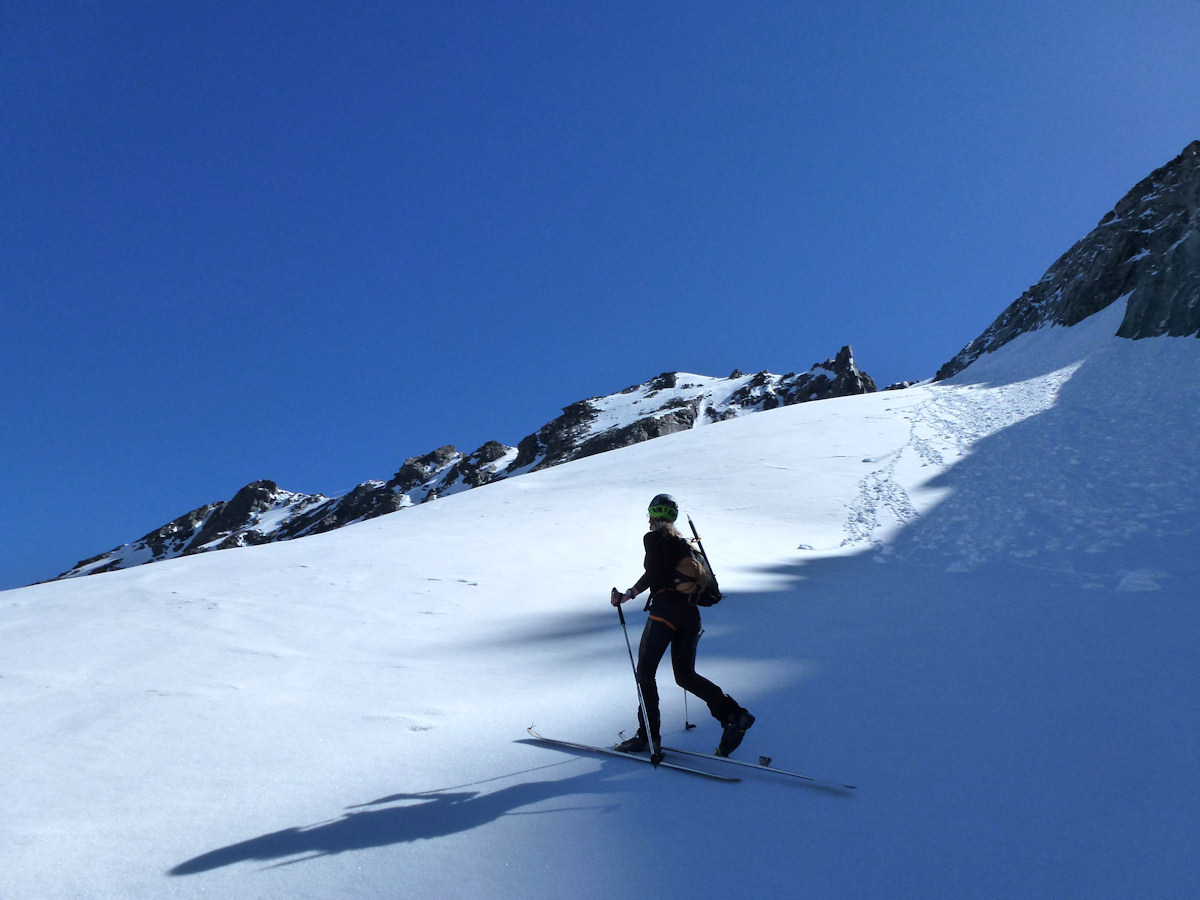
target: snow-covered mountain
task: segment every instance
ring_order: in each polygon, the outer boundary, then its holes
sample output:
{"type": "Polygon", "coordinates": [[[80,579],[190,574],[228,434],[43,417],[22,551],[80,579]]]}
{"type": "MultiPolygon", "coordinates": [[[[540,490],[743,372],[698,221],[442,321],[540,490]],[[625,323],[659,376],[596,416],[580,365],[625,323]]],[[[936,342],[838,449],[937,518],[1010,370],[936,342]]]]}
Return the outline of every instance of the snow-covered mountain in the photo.
{"type": "MultiPolygon", "coordinates": [[[[948,381],[763,411],[508,479],[330,533],[0,592],[0,750],[7,774],[0,802],[0,896],[19,898],[306,898],[485,897],[491,900],[609,899],[614,896],[795,898],[1177,898],[1198,896],[1200,685],[1194,670],[1199,631],[1200,343],[1190,338],[1117,339],[1124,300],[1076,325],[1024,333],[948,381]],[[623,633],[606,595],[640,573],[645,504],[659,490],[672,492],[697,522],[728,597],[705,614],[698,667],[759,717],[737,755],[859,785],[856,793],[822,791],[739,768],[735,785],[529,743],[524,728],[603,745],[635,725],[635,691],[623,633]]],[[[665,662],[659,674],[667,744],[705,751],[720,731],[695,699],[686,709],[665,662]]],[[[633,605],[626,612],[633,641],[645,618],[633,605]]]]}
{"type": "Polygon", "coordinates": [[[745,375],[736,371],[726,379],[669,372],[613,395],[583,400],[566,407],[561,415],[512,447],[493,441],[467,454],[448,444],[422,456],[409,458],[389,481],[367,481],[338,497],[290,492],[269,480],[256,481],[239,490],[231,500],[204,505],[138,539],[78,563],[59,578],[87,575],[203,552],[274,542],[321,533],[495,481],[752,412],[817,400],[876,391],[875,382],[857,367],[849,346],[803,373],[745,375]]]}
{"type": "MultiPolygon", "coordinates": [[[[955,376],[910,387],[767,409],[546,467],[552,435],[540,436],[526,473],[326,533],[0,592],[0,749],[7,775],[0,801],[0,896],[162,898],[486,897],[492,900],[635,897],[878,898],[1187,898],[1200,896],[1200,680],[1196,676],[1200,571],[1200,343],[1190,336],[1117,337],[1138,300],[1130,290],[1071,325],[1051,320],[991,345],[955,376]],[[820,790],[741,768],[735,785],[529,742],[524,728],[596,745],[635,725],[635,690],[625,639],[607,594],[640,574],[645,504],[657,491],[670,491],[696,520],[728,597],[705,614],[698,668],[758,716],[737,756],[858,785],[857,793],[820,790]]],[[[685,377],[603,400],[563,425],[583,439],[627,420],[621,406],[673,413],[670,392],[700,389],[685,377]]],[[[665,744],[705,751],[720,733],[697,700],[688,705],[660,667],[665,744]]],[[[267,494],[243,498],[267,524],[282,509],[267,494]]],[[[445,467],[436,459],[407,466],[410,480],[445,467]]],[[[202,532],[220,509],[180,524],[202,532]]],[[[726,384],[694,409],[719,408],[726,384]]],[[[645,618],[626,606],[632,641],[645,618]]]]}
{"type": "MultiPolygon", "coordinates": [[[[391,479],[366,481],[342,496],[294,493],[267,479],[244,486],[231,500],[204,505],[144,536],[76,564],[58,578],[88,575],[207,551],[273,542],[322,533],[496,481],[741,415],[804,402],[873,392],[877,386],[855,363],[849,346],[802,374],[733,374],[726,379],[670,372],[612,395],[583,400],[564,407],[563,414],[513,446],[491,441],[467,454],[450,445],[407,459],[391,479]]],[[[1072,326],[1124,299],[1124,314],[1114,333],[1127,338],[1200,334],[1200,144],[1199,140],[1134,187],[1092,231],[1051,266],[1042,279],[1005,310],[992,325],[937,371],[936,380],[949,378],[1016,337],[1049,326],[1072,326]]]]}
{"type": "Polygon", "coordinates": [[[1134,186],[1100,222],[1096,228],[1056,261],[1039,281],[1007,308],[985,332],[967,345],[938,371],[937,379],[949,378],[969,365],[982,354],[999,348],[1019,335],[1051,325],[1072,326],[1123,298],[1128,300],[1116,334],[1133,339],[1164,335],[1181,336],[1200,334],[1200,141],[1195,141],[1177,157],[1134,186]]]}

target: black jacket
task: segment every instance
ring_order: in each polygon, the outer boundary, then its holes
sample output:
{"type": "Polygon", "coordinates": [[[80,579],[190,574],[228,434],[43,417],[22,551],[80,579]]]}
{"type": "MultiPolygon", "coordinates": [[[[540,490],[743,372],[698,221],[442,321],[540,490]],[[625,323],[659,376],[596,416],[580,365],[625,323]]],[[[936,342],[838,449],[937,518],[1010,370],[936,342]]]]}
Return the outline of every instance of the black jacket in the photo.
{"type": "Polygon", "coordinates": [[[663,531],[651,530],[644,535],[643,542],[645,551],[644,572],[634,586],[636,594],[648,588],[651,594],[646,608],[650,613],[666,620],[678,630],[698,630],[700,621],[699,611],[686,596],[675,590],[677,565],[689,552],[686,540],[663,531]]]}

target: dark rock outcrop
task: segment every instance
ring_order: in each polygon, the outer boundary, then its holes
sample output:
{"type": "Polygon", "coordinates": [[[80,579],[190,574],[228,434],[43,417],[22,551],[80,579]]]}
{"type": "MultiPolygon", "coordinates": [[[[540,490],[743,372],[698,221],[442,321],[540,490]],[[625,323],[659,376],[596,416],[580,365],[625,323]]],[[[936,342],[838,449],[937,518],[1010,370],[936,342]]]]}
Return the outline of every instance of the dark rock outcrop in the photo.
{"type": "Polygon", "coordinates": [[[596,412],[590,405],[591,401],[584,399],[564,408],[561,415],[534,433],[525,437],[518,445],[518,455],[513,465],[514,469],[534,468],[538,469],[568,461],[580,437],[585,434],[596,417],[596,412]]]}
{"type": "Polygon", "coordinates": [[[422,456],[408,458],[388,484],[402,492],[408,492],[425,483],[438,473],[450,468],[460,457],[455,447],[451,445],[446,445],[422,456]]]}
{"type": "Polygon", "coordinates": [[[1072,326],[1122,298],[1127,298],[1126,312],[1116,335],[1133,339],[1166,335],[1183,336],[1200,333],[1200,141],[1193,142],[1176,158],[1137,184],[1095,228],[1050,267],[1042,279],[1013,303],[984,332],[938,370],[936,380],[948,378],[963,370],[982,354],[996,350],[1021,334],[1051,325],[1072,326]]]}

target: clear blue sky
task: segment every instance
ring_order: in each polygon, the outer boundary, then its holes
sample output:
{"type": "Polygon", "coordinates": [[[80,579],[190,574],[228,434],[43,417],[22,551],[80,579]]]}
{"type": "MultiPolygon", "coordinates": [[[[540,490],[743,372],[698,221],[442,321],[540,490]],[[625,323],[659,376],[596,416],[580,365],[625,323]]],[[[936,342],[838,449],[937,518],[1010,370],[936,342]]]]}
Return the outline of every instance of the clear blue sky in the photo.
{"type": "Polygon", "coordinates": [[[0,490],[0,588],[43,579],[265,476],[294,491],[333,493],[395,472],[405,458],[450,442],[467,451],[492,438],[512,445],[578,398],[610,393],[669,369],[723,376],[733,370],[801,371],[852,343],[860,366],[882,383],[930,376],[1098,222],[1128,188],[1200,136],[1200,5],[1196,0],[948,2],[404,2],[7,2],[0,9],[0,490]]]}

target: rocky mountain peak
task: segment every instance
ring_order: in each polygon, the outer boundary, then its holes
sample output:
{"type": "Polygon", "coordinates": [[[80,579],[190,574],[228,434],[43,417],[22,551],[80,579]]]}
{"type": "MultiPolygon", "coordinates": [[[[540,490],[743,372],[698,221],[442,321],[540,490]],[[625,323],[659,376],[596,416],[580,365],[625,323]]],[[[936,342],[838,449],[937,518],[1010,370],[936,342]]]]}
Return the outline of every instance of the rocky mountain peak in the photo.
{"type": "Polygon", "coordinates": [[[515,448],[493,440],[466,454],[447,444],[423,455],[408,457],[389,481],[366,481],[344,495],[333,498],[282,491],[273,481],[261,480],[244,486],[231,500],[202,506],[140,539],[79,563],[60,578],[91,574],[194,553],[288,539],[324,532],[495,481],[706,424],[783,405],[875,391],[874,380],[857,368],[849,347],[802,374],[774,375],[763,371],[751,377],[736,371],[726,379],[669,372],[611,395],[581,400],[564,407],[561,415],[524,439],[515,448]]]}
{"type": "Polygon", "coordinates": [[[1021,334],[1051,325],[1072,326],[1121,299],[1127,300],[1126,312],[1116,335],[1133,339],[1163,335],[1182,336],[1200,333],[1200,140],[1190,143],[1179,156],[1138,183],[1100,221],[1097,227],[1055,262],[1042,278],[1004,311],[991,326],[938,371],[937,380],[955,375],[984,353],[994,350],[1021,334]]]}
{"type": "Polygon", "coordinates": [[[436,475],[452,466],[460,457],[454,445],[445,445],[422,456],[408,458],[387,485],[394,487],[404,493],[410,492],[436,475]]]}

